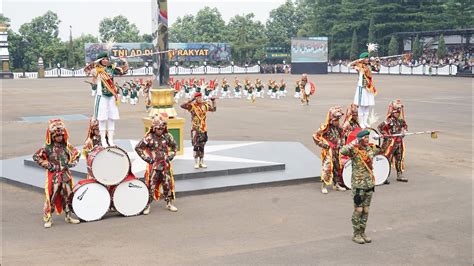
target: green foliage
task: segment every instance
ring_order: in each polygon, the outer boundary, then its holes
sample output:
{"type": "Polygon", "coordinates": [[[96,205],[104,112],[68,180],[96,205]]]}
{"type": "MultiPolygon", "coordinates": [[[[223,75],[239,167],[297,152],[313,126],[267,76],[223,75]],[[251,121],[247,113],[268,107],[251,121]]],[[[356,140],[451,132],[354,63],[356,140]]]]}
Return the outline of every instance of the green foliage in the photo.
{"type": "Polygon", "coordinates": [[[121,15],[111,18],[105,18],[100,22],[99,27],[99,35],[102,42],[106,42],[110,40],[114,40],[114,42],[137,42],[141,41],[141,36],[140,38],[138,27],[134,24],[129,22],[127,18],[121,15]]]}
{"type": "Polygon", "coordinates": [[[439,37],[437,53],[437,57],[440,58],[438,59],[445,58],[447,51],[446,45],[445,42],[444,37],[441,33],[441,36],[439,37]]]}
{"type": "Polygon", "coordinates": [[[399,44],[395,35],[392,35],[391,39],[390,39],[388,51],[388,55],[397,55],[399,52],[399,44]]]}
{"type": "Polygon", "coordinates": [[[423,45],[421,44],[419,36],[416,36],[415,40],[413,44],[412,50],[414,59],[417,60],[421,57],[423,50],[423,45]]]}
{"type": "Polygon", "coordinates": [[[370,43],[375,43],[376,41],[375,33],[375,29],[374,18],[371,18],[370,21],[368,31],[368,38],[367,42],[370,43]]]}
{"type": "Polygon", "coordinates": [[[355,29],[353,32],[351,45],[350,52],[350,59],[353,60],[357,58],[358,58],[358,49],[357,34],[355,29]]]}

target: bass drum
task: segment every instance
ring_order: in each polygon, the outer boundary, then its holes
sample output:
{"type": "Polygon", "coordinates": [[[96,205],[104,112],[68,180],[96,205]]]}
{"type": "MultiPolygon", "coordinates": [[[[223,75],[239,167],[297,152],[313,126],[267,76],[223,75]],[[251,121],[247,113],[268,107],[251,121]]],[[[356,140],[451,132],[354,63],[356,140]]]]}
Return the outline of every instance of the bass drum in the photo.
{"type": "Polygon", "coordinates": [[[145,183],[138,179],[133,178],[129,179],[127,178],[115,188],[113,195],[113,203],[116,210],[120,213],[125,216],[132,216],[140,214],[145,208],[148,203],[149,199],[149,191],[145,183]]]}
{"type": "Polygon", "coordinates": [[[126,151],[118,147],[105,147],[97,146],[90,154],[87,159],[87,167],[89,175],[95,179],[102,184],[109,186],[118,184],[127,177],[130,170],[131,165],[129,157],[126,151]]]}
{"type": "MultiPolygon", "coordinates": [[[[373,159],[373,171],[375,178],[375,185],[381,185],[385,183],[389,176],[391,171],[390,164],[387,158],[383,155],[376,155],[373,159]]],[[[343,180],[345,186],[351,189],[352,169],[352,160],[350,159],[345,162],[342,172],[343,180]]]]}
{"type": "Polygon", "coordinates": [[[105,186],[92,179],[86,180],[81,180],[74,186],[71,204],[73,210],[77,217],[87,222],[92,221],[100,220],[106,213],[109,209],[111,200],[109,192],[105,186]]]}

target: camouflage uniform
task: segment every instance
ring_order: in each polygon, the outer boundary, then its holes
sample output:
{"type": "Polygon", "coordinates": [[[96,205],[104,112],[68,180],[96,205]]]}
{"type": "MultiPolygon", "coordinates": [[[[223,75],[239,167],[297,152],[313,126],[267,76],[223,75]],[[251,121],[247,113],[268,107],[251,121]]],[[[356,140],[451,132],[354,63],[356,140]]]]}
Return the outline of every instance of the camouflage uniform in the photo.
{"type": "Polygon", "coordinates": [[[342,187],[341,168],[339,150],[342,144],[341,140],[342,128],[339,126],[334,126],[330,121],[337,120],[344,114],[340,106],[330,107],[326,121],[313,135],[313,139],[316,145],[322,148],[321,161],[322,159],[322,166],[321,181],[323,181],[325,185],[337,184],[342,187]]]}
{"type": "Polygon", "coordinates": [[[70,217],[69,198],[72,194],[73,182],[69,168],[73,167],[78,163],[80,156],[79,151],[68,142],[68,134],[61,119],[49,120],[50,124],[47,131],[45,145],[36,152],[33,156],[33,160],[47,170],[47,178],[45,188],[45,201],[43,211],[43,219],[45,223],[45,227],[51,227],[52,221],[52,212],[56,211],[57,214],[61,214],[63,209],[66,214],[66,222],[73,223],[79,223],[79,221],[70,217]],[[64,136],[62,142],[55,142],[54,137],[58,135],[64,136]]]}
{"type": "Polygon", "coordinates": [[[373,157],[380,153],[380,149],[373,144],[369,144],[365,147],[358,144],[354,141],[346,145],[341,148],[341,154],[349,157],[352,161],[352,177],[351,182],[353,199],[355,208],[352,217],[352,221],[354,236],[365,235],[365,231],[368,218],[368,208],[370,205],[375,186],[375,179],[373,173],[373,168],[372,163],[373,157]],[[359,207],[363,207],[364,209],[361,213],[355,210],[359,207]]]}
{"type": "MultiPolygon", "coordinates": [[[[401,181],[407,181],[403,176],[404,166],[404,158],[405,146],[403,140],[403,136],[397,137],[384,138],[382,146],[383,153],[387,158],[390,162],[392,166],[395,166],[397,173],[397,179],[401,181]]],[[[407,129],[407,125],[404,119],[403,108],[399,100],[395,100],[389,105],[389,109],[386,120],[379,125],[378,128],[379,132],[384,135],[388,135],[399,134],[404,133],[407,129]],[[400,116],[398,118],[394,117],[394,113],[400,113],[400,116]]]]}
{"type": "Polygon", "coordinates": [[[166,119],[162,116],[155,116],[149,131],[136,146],[135,150],[140,157],[148,164],[145,174],[146,183],[150,192],[149,205],[154,199],[159,201],[160,195],[160,187],[162,188],[166,203],[169,204],[175,199],[174,188],[174,180],[172,174],[171,166],[170,162],[174,157],[176,153],[177,145],[172,136],[167,130],[166,119]],[[163,128],[163,134],[159,135],[155,134],[154,130],[157,126],[163,128]]]}

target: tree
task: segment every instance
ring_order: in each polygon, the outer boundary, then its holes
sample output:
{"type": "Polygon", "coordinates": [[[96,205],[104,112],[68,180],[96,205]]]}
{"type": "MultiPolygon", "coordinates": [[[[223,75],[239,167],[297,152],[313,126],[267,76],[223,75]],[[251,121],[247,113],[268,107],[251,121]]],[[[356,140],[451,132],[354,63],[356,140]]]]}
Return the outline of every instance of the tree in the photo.
{"type": "Polygon", "coordinates": [[[418,35],[417,35],[413,44],[412,53],[413,51],[413,57],[416,61],[417,60],[422,57],[421,56],[423,52],[423,47],[420,41],[420,39],[418,35]]]}
{"type": "Polygon", "coordinates": [[[10,21],[11,20],[7,17],[6,17],[2,14],[0,14],[0,23],[7,23],[7,25],[10,21]]]}
{"type": "Polygon", "coordinates": [[[441,34],[439,38],[438,44],[437,55],[438,58],[441,59],[445,58],[447,51],[445,42],[443,34],[441,34]]]}
{"type": "Polygon", "coordinates": [[[237,15],[231,18],[228,24],[228,39],[232,46],[232,54],[234,61],[241,63],[248,63],[256,60],[256,51],[264,47],[266,43],[265,28],[263,24],[258,21],[254,21],[254,14],[250,13],[242,16],[241,15],[237,15]]]}
{"type": "Polygon", "coordinates": [[[353,32],[351,45],[350,52],[350,59],[353,60],[357,58],[358,56],[358,49],[357,34],[355,29],[353,32]]]}
{"type": "Polygon", "coordinates": [[[147,43],[152,43],[153,41],[153,36],[150,34],[143,34],[141,37],[141,41],[147,43]]]}
{"type": "Polygon", "coordinates": [[[37,69],[37,63],[39,56],[43,57],[43,60],[50,60],[53,58],[47,58],[44,54],[45,50],[52,46],[56,46],[60,43],[60,39],[58,37],[60,20],[55,12],[47,11],[44,15],[33,18],[31,22],[22,24],[19,29],[19,32],[21,36],[21,46],[27,45],[27,47],[21,56],[24,58],[27,72],[37,69]]]}
{"type": "Polygon", "coordinates": [[[195,26],[192,34],[194,34],[194,40],[197,42],[222,42],[225,36],[226,31],[226,27],[225,22],[217,8],[211,8],[207,6],[200,10],[199,10],[194,19],[195,26]]]}
{"type": "Polygon", "coordinates": [[[374,20],[373,16],[370,20],[369,24],[368,33],[368,38],[367,42],[370,43],[374,43],[376,42],[375,33],[375,27],[374,20]]]}
{"type": "Polygon", "coordinates": [[[172,42],[184,43],[189,42],[194,42],[195,21],[194,16],[190,15],[185,15],[183,18],[179,17],[177,19],[171,26],[169,29],[169,41],[172,42]]]}
{"type": "Polygon", "coordinates": [[[291,38],[296,37],[299,29],[305,20],[306,14],[296,7],[291,0],[287,0],[286,2],[270,12],[270,15],[266,23],[266,34],[269,46],[281,47],[289,49],[291,45],[291,38]]]}
{"type": "Polygon", "coordinates": [[[399,44],[395,35],[392,35],[391,39],[390,39],[388,51],[388,55],[397,55],[399,52],[399,44]]]}
{"type": "Polygon", "coordinates": [[[134,23],[130,23],[126,17],[120,15],[113,18],[105,18],[100,22],[99,27],[99,32],[100,38],[102,42],[106,42],[113,39],[115,43],[116,42],[139,42],[141,39],[138,28],[134,23]]]}
{"type": "Polygon", "coordinates": [[[70,26],[70,35],[68,47],[68,51],[67,66],[65,67],[71,68],[75,66],[74,48],[72,36],[72,26],[70,26]]]}
{"type": "Polygon", "coordinates": [[[88,62],[85,61],[85,44],[88,43],[94,43],[98,42],[98,38],[97,37],[90,34],[83,34],[79,37],[73,40],[74,48],[74,53],[75,63],[77,67],[81,67],[86,65],[88,62]]]}

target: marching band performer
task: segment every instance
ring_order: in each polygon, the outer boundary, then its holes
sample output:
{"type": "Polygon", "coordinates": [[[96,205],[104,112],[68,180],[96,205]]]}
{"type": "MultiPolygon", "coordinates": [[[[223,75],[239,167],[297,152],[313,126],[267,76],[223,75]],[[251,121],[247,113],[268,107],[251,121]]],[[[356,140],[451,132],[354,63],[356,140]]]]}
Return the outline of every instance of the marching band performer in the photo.
{"type": "MultiPolygon", "coordinates": [[[[404,161],[405,145],[403,140],[403,136],[399,136],[395,137],[385,137],[383,141],[382,147],[383,153],[388,159],[392,166],[395,166],[397,173],[397,181],[408,182],[407,178],[403,176],[404,168],[404,161]]],[[[404,134],[407,130],[407,124],[405,120],[403,106],[399,99],[393,101],[389,104],[387,113],[386,120],[381,123],[378,127],[379,132],[383,135],[404,134]]],[[[389,183],[387,178],[386,184],[389,183]]]]}
{"type": "Polygon", "coordinates": [[[375,186],[375,178],[373,172],[373,157],[379,154],[380,150],[377,146],[369,143],[369,130],[362,130],[357,134],[357,138],[350,143],[342,147],[340,153],[350,158],[352,162],[352,175],[351,179],[352,195],[354,205],[354,209],[352,217],[353,235],[352,239],[355,243],[362,244],[371,242],[371,240],[365,233],[368,217],[370,205],[375,186]]]}
{"type": "Polygon", "coordinates": [[[114,84],[113,79],[115,75],[123,75],[127,73],[128,69],[128,64],[125,60],[123,67],[118,67],[114,64],[110,64],[108,55],[105,51],[98,54],[97,59],[92,67],[91,74],[97,79],[97,91],[94,116],[99,122],[99,128],[101,132],[102,143],[106,143],[105,139],[106,133],[108,137],[110,146],[116,145],[113,143],[115,128],[115,121],[120,119],[118,107],[117,108],[118,100],[118,91],[114,84]]]}
{"type": "MultiPolygon", "coordinates": [[[[221,84],[221,89],[222,97],[224,98],[228,97],[229,89],[229,85],[226,79],[224,78],[223,77],[221,84]]],[[[230,98],[230,95],[229,96],[230,98]]]]}
{"type": "Polygon", "coordinates": [[[152,81],[153,80],[149,79],[145,82],[145,85],[143,91],[145,98],[145,102],[146,110],[148,111],[151,106],[151,101],[150,92],[151,94],[150,90],[152,86],[152,81]]]}
{"type": "Polygon", "coordinates": [[[368,120],[369,116],[369,109],[375,105],[375,96],[377,92],[374,85],[372,75],[372,71],[379,71],[379,61],[377,60],[369,61],[369,52],[364,52],[360,54],[359,59],[354,61],[350,63],[350,66],[358,71],[359,75],[357,87],[355,92],[354,101],[353,103],[358,106],[358,113],[360,126],[363,128],[370,127],[368,120]]]}
{"type": "Polygon", "coordinates": [[[193,147],[195,162],[194,169],[203,168],[208,167],[205,165],[203,160],[204,156],[204,149],[205,145],[208,140],[207,128],[206,124],[207,112],[216,112],[216,107],[215,98],[211,98],[211,102],[203,102],[201,93],[195,93],[194,98],[182,104],[181,107],[182,108],[189,111],[191,115],[192,122],[191,135],[191,139],[193,147]]]}
{"type": "Polygon", "coordinates": [[[234,79],[234,97],[237,98],[241,98],[241,91],[242,85],[237,78],[236,76],[234,79]]]}
{"type": "Polygon", "coordinates": [[[302,105],[309,105],[309,99],[312,94],[314,94],[316,88],[315,87],[314,83],[309,82],[307,76],[307,74],[302,74],[302,76],[299,82],[300,89],[301,93],[301,101],[302,105]],[[309,84],[311,89],[310,92],[307,92],[306,89],[307,84],[309,84]]]}
{"type": "MultiPolygon", "coordinates": [[[[103,146],[101,142],[100,132],[99,127],[99,122],[93,118],[91,118],[89,124],[89,126],[86,140],[85,141],[82,152],[83,156],[87,159],[88,156],[96,146],[103,146]]],[[[92,178],[88,173],[87,178],[88,179],[92,178]]]]}
{"type": "Polygon", "coordinates": [[[296,84],[294,98],[301,98],[301,91],[300,84],[300,80],[299,80],[295,82],[297,83],[296,84]]]}
{"type": "Polygon", "coordinates": [[[54,119],[49,121],[49,123],[46,134],[46,138],[44,146],[37,151],[33,156],[34,161],[47,170],[47,176],[45,188],[45,200],[43,212],[44,227],[49,228],[53,225],[52,212],[56,211],[57,214],[61,214],[64,209],[66,215],[65,220],[68,223],[76,224],[81,222],[77,219],[71,217],[71,211],[69,208],[68,199],[72,193],[73,183],[72,177],[69,169],[75,166],[79,160],[80,156],[80,152],[72,145],[68,141],[68,132],[62,120],[60,119],[54,119]]]}
{"type": "Polygon", "coordinates": [[[284,80],[283,79],[280,81],[279,88],[279,93],[278,91],[279,95],[277,96],[281,97],[285,97],[287,93],[286,86],[286,84],[284,80]]]}
{"type": "Polygon", "coordinates": [[[151,205],[153,199],[158,201],[160,197],[160,188],[162,189],[164,198],[166,202],[166,209],[172,212],[176,212],[178,209],[172,205],[172,201],[175,200],[174,179],[172,174],[171,163],[176,154],[177,145],[172,136],[168,131],[167,126],[167,114],[161,114],[153,117],[151,126],[149,130],[136,146],[135,150],[137,153],[147,164],[145,175],[146,183],[149,189],[150,195],[148,204],[143,212],[144,216],[150,213],[151,205]]]}
{"type": "Polygon", "coordinates": [[[322,183],[321,187],[321,191],[324,195],[328,193],[326,186],[333,185],[333,189],[341,191],[345,191],[341,175],[341,165],[339,159],[339,151],[342,144],[341,136],[342,130],[339,124],[339,120],[343,116],[343,112],[341,106],[334,106],[329,109],[325,122],[321,126],[313,135],[313,139],[316,145],[322,148],[321,158],[322,160],[322,168],[321,179],[322,183]]]}
{"type": "Polygon", "coordinates": [[[262,81],[261,80],[257,78],[256,81],[255,85],[256,89],[256,97],[260,98],[264,98],[264,93],[263,88],[264,90],[264,85],[262,81]]]}
{"type": "Polygon", "coordinates": [[[358,106],[352,103],[347,109],[346,116],[345,116],[342,128],[343,131],[342,136],[343,143],[346,143],[346,141],[350,133],[355,129],[360,127],[358,119],[358,106]]]}

